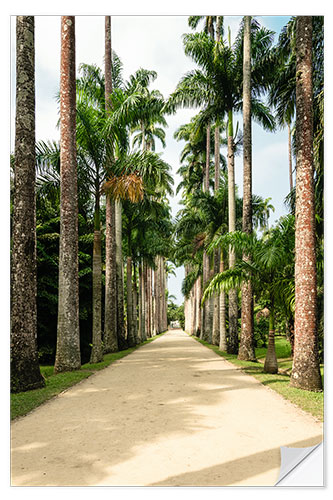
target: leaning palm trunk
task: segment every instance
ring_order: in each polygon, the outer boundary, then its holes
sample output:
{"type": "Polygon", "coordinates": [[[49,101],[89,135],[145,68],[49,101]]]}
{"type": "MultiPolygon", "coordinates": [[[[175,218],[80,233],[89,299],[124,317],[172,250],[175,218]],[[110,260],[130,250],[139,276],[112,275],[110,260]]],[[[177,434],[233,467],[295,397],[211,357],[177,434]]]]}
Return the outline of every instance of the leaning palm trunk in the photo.
{"type": "MultiPolygon", "coordinates": [[[[249,235],[252,233],[252,141],[251,118],[251,41],[250,37],[251,27],[251,16],[245,16],[244,21],[244,47],[243,70],[243,225],[242,230],[249,235]]],[[[251,282],[247,282],[242,285],[241,314],[241,332],[238,359],[243,360],[255,361],[253,313],[253,295],[251,282]]],[[[243,261],[250,261],[249,255],[243,254],[243,261]]]]}
{"type": "Polygon", "coordinates": [[[79,291],[78,268],[78,213],[77,190],[76,139],[76,91],[75,68],[75,16],[61,16],[61,69],[60,92],[60,231],[59,254],[59,288],[57,336],[57,343],[55,365],[55,373],[79,369],[81,364],[79,324],[79,291]]]}
{"type": "Polygon", "coordinates": [[[273,374],[278,372],[278,367],[275,346],[275,312],[274,308],[273,301],[271,301],[271,305],[269,313],[269,327],[268,344],[266,356],[264,366],[264,372],[273,374]]]}
{"type": "MultiPolygon", "coordinates": [[[[228,114],[228,118],[229,122],[228,127],[228,206],[229,228],[229,232],[234,232],[236,228],[236,217],[235,194],[234,160],[233,120],[233,114],[231,109],[228,114]]],[[[233,289],[229,291],[229,331],[228,352],[232,354],[238,354],[238,297],[237,290],[233,289]]],[[[229,269],[235,266],[235,255],[234,251],[230,246],[229,253],[229,269]]]]}
{"type": "Polygon", "coordinates": [[[11,392],[19,392],[43,387],[45,383],[39,368],[37,346],[37,312],[36,241],[35,218],[35,94],[34,61],[35,52],[34,43],[34,16],[17,16],[16,99],[14,190],[11,271],[11,392]]]}
{"type": "Polygon", "coordinates": [[[296,211],[295,234],[295,336],[293,366],[291,377],[291,386],[314,391],[322,391],[322,384],[318,357],[316,312],[317,301],[316,258],[315,215],[313,145],[313,98],[312,75],[312,16],[298,16],[296,22],[296,148],[297,152],[296,169],[296,211]]]}
{"type": "Polygon", "coordinates": [[[106,199],[106,223],[105,246],[105,314],[104,337],[104,353],[114,352],[118,351],[117,326],[117,311],[116,306],[117,302],[116,283],[116,261],[115,257],[116,251],[114,225],[115,227],[115,203],[107,194],[106,199]]]}

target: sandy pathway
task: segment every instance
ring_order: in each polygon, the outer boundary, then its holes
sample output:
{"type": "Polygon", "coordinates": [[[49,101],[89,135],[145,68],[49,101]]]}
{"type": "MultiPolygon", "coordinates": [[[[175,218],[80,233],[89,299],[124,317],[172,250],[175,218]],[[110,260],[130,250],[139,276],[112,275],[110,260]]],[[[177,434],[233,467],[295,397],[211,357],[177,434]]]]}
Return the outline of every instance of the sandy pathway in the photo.
{"type": "Polygon", "coordinates": [[[32,486],[43,485],[75,486],[100,485],[152,485],[173,486],[272,485],[277,481],[280,464],[280,446],[305,447],[319,443],[322,439],[322,425],[264,386],[182,332],[178,330],[170,332],[99,372],[12,424],[12,485],[32,486]]]}

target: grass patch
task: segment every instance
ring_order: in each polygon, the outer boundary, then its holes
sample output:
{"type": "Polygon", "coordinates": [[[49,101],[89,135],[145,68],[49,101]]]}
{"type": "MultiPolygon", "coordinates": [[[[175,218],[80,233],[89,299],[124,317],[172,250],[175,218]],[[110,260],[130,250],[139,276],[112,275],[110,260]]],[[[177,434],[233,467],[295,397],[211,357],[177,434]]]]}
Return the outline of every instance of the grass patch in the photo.
{"type": "Polygon", "coordinates": [[[76,384],[91,375],[94,372],[82,371],[78,370],[76,371],[60,373],[56,375],[49,375],[50,367],[53,373],[53,367],[46,366],[48,367],[41,367],[41,371],[45,378],[46,386],[43,388],[19,393],[15,394],[11,394],[11,420],[24,415],[25,415],[40,405],[66,389],[76,384]]]}
{"type": "Polygon", "coordinates": [[[23,392],[15,394],[11,394],[11,420],[25,415],[42,404],[70,387],[75,385],[91,375],[95,372],[107,367],[114,362],[126,356],[141,346],[151,342],[165,333],[163,332],[134,347],[121,351],[104,355],[102,362],[94,364],[87,363],[81,366],[80,370],[60,373],[55,375],[53,366],[40,366],[41,372],[45,379],[46,385],[44,388],[23,392]]]}
{"type": "MultiPolygon", "coordinates": [[[[220,351],[217,346],[212,345],[205,341],[193,336],[197,341],[209,348],[228,361],[232,362],[236,366],[249,375],[253,376],[263,384],[274,390],[291,402],[323,422],[324,410],[324,392],[318,393],[295,388],[289,385],[292,362],[290,348],[288,341],[283,337],[276,337],[276,350],[278,361],[279,370],[287,371],[287,373],[269,374],[263,372],[263,364],[266,354],[267,348],[260,348],[255,350],[258,362],[241,361],[237,359],[237,355],[230,354],[220,351]]],[[[323,365],[321,365],[321,373],[323,378],[323,365]]]]}

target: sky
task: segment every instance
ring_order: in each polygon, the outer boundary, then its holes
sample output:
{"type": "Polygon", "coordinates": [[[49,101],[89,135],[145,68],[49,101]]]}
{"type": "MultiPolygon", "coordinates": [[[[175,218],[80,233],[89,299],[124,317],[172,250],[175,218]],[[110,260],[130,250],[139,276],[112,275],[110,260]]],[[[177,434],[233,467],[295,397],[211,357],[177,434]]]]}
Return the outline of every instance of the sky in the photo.
{"type": "MultiPolygon", "coordinates": [[[[184,74],[195,67],[193,61],[184,54],[182,39],[182,35],[191,31],[187,22],[187,16],[174,15],[142,16],[112,16],[112,46],[123,63],[123,76],[125,80],[140,67],[155,70],[159,76],[151,86],[160,90],[164,97],[168,97],[184,74]]],[[[59,140],[59,131],[56,127],[58,116],[58,107],[55,96],[59,88],[60,46],[60,16],[35,16],[36,78],[36,140],[59,140]]],[[[282,130],[273,134],[264,131],[253,121],[253,192],[265,198],[271,197],[275,212],[271,215],[270,224],[286,213],[284,199],[289,190],[288,169],[288,153],[287,130],[282,130]]],[[[104,69],[104,16],[82,16],[76,16],[76,57],[77,71],[80,63],[95,64],[104,69]]],[[[176,172],[180,166],[179,157],[185,142],[177,142],[173,137],[174,131],[182,124],[187,123],[197,110],[181,109],[174,115],[167,118],[166,145],[165,151],[159,144],[156,151],[162,152],[163,158],[172,168],[175,189],[180,180],[176,172]]],[[[12,117],[11,128],[11,148],[13,150],[15,105],[15,15],[11,19],[11,71],[12,75],[11,110],[12,117]]],[[[255,16],[262,25],[276,32],[275,41],[281,29],[288,21],[289,16],[255,16]]],[[[183,268],[178,268],[175,276],[170,276],[168,283],[170,294],[174,295],[178,304],[182,303],[181,284],[184,274],[183,268]]],[[[238,31],[241,16],[224,16],[225,33],[230,25],[232,42],[238,31]]],[[[235,159],[235,180],[242,197],[242,154],[235,159]]],[[[173,217],[179,209],[180,194],[170,199],[173,217]]],[[[242,129],[242,116],[238,115],[234,118],[242,129]]],[[[222,149],[222,153],[226,155],[226,150],[222,149]]]]}

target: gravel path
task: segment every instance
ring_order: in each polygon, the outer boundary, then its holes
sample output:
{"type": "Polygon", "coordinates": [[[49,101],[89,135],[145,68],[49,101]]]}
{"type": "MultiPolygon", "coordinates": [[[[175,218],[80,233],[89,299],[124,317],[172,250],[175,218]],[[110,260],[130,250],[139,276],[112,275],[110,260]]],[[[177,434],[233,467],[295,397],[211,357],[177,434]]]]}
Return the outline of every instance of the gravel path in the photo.
{"type": "Polygon", "coordinates": [[[299,447],[312,446],[322,441],[322,424],[226,361],[179,330],[174,330],[135,351],[38,408],[28,415],[13,422],[11,432],[12,449],[11,458],[12,485],[27,486],[83,486],[102,485],[125,486],[177,486],[274,485],[278,477],[280,465],[280,446],[299,447]]]}

